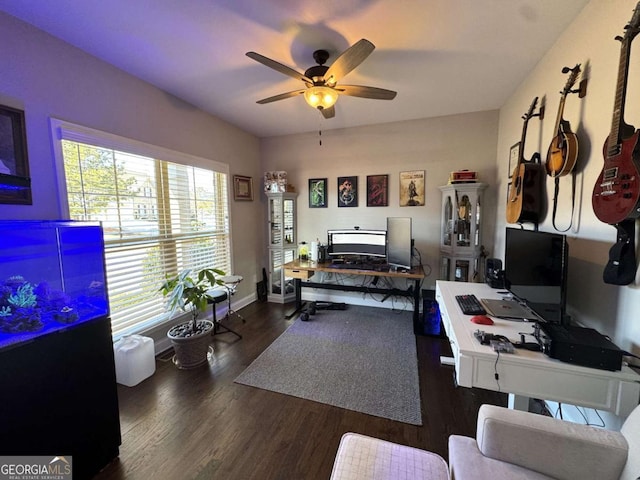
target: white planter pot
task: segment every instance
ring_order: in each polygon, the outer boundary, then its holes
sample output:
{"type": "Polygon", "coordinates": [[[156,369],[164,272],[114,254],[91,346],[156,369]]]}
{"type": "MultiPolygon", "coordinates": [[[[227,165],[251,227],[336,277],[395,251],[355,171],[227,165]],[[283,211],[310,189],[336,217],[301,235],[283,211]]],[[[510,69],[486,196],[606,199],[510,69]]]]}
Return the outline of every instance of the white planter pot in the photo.
{"type": "Polygon", "coordinates": [[[199,320],[197,323],[201,331],[188,337],[177,336],[176,332],[180,331],[184,327],[185,323],[174,326],[167,332],[167,336],[170,340],[175,351],[174,362],[180,369],[191,369],[202,365],[208,362],[208,356],[211,339],[211,335],[213,328],[213,322],[206,320],[199,320]]]}

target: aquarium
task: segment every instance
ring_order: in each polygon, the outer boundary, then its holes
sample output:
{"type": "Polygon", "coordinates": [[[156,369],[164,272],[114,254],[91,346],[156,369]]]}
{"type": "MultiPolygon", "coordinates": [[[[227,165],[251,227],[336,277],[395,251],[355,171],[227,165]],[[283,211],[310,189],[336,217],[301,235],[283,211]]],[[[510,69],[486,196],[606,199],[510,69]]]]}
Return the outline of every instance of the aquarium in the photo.
{"type": "Polygon", "coordinates": [[[0,221],[0,350],[84,323],[91,320],[109,315],[104,256],[104,243],[101,224],[96,222],[54,221],[6,221],[0,221]]]}

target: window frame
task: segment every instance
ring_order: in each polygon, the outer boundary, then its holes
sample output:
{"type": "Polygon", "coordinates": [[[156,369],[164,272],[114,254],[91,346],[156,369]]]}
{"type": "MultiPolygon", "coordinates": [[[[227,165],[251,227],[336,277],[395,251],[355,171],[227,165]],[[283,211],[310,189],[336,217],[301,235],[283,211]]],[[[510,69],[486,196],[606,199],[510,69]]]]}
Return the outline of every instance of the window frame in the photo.
{"type": "MultiPolygon", "coordinates": [[[[214,160],[195,156],[109,133],[57,119],[52,117],[50,123],[57,180],[59,211],[61,216],[65,219],[70,219],[70,215],[62,142],[64,140],[92,145],[102,148],[125,152],[168,162],[215,171],[227,175],[227,190],[226,195],[229,230],[228,234],[230,259],[229,266],[234,264],[231,203],[231,182],[228,164],[214,160]]],[[[154,328],[177,319],[167,317],[166,319],[156,322],[141,322],[140,327],[141,332],[149,328],[154,328]]],[[[114,341],[123,336],[129,334],[128,332],[121,332],[113,336],[114,341]]]]}

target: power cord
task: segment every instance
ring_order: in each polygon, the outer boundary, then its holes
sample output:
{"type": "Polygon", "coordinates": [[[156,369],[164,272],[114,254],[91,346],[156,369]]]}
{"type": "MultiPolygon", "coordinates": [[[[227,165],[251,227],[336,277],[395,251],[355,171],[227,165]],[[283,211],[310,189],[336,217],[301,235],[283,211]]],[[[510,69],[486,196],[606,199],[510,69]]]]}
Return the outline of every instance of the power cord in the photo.
{"type": "Polygon", "coordinates": [[[494,365],[494,377],[496,381],[498,392],[501,392],[501,389],[499,381],[499,374],[497,370],[497,365],[500,358],[500,351],[498,350],[496,351],[497,355],[494,365]]]}
{"type": "Polygon", "coordinates": [[[575,406],[576,410],[579,412],[587,426],[592,426],[602,428],[604,428],[606,425],[603,419],[599,413],[598,410],[594,409],[594,411],[600,420],[600,424],[598,425],[599,424],[590,423],[587,418],[585,414],[581,411],[579,407],[575,406]]]}

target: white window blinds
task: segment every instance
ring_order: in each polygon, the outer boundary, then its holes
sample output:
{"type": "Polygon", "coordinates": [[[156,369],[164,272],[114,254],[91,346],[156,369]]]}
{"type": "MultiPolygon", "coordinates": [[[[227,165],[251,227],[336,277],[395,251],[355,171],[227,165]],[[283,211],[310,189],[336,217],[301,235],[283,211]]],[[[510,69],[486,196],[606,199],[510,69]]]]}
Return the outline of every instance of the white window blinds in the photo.
{"type": "Polygon", "coordinates": [[[149,157],[99,145],[99,139],[90,144],[62,138],[61,145],[68,206],[71,220],[101,220],[104,229],[107,278],[113,333],[114,337],[143,330],[153,324],[166,320],[167,316],[159,289],[165,277],[185,269],[218,268],[229,273],[231,256],[230,247],[227,173],[149,157]]]}

